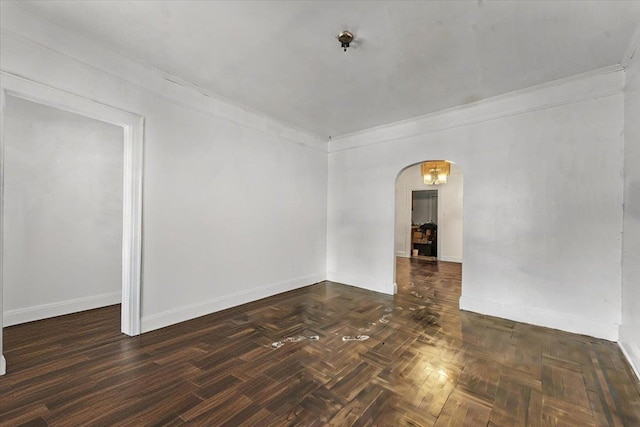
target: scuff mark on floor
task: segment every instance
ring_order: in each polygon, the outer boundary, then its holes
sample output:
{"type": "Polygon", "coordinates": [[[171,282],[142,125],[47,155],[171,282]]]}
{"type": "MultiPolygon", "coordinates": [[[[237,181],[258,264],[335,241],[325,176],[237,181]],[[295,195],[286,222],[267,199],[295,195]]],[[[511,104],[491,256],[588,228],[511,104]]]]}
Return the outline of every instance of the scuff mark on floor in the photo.
{"type": "Polygon", "coordinates": [[[367,335],[358,335],[354,337],[350,336],[344,336],[342,337],[342,341],[364,341],[369,339],[370,337],[367,335]]]}
{"type": "Polygon", "coordinates": [[[305,340],[314,341],[318,341],[320,336],[316,335],[315,335],[307,337],[306,336],[298,335],[298,336],[283,338],[285,339],[275,342],[272,343],[271,347],[275,349],[279,348],[283,346],[287,343],[289,342],[293,343],[298,342],[305,340]]]}

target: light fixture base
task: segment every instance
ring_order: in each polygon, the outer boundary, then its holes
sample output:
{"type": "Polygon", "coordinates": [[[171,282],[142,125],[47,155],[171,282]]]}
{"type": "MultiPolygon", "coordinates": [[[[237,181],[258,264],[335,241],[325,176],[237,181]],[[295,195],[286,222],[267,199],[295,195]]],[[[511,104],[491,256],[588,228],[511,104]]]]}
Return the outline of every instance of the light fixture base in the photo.
{"type": "Polygon", "coordinates": [[[341,46],[346,53],[348,47],[349,47],[351,42],[354,40],[354,36],[350,31],[346,30],[343,30],[337,37],[338,40],[341,44],[341,46]]]}

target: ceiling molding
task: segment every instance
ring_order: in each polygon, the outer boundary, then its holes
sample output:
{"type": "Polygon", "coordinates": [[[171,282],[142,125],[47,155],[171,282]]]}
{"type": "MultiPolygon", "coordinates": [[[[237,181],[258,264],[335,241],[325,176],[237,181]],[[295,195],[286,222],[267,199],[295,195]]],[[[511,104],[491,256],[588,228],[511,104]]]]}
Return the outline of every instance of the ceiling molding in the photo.
{"type": "Polygon", "coordinates": [[[169,0],[149,2],[85,2],[22,0],[2,1],[3,23],[9,30],[84,61],[163,94],[173,85],[211,99],[216,114],[242,122],[247,111],[256,117],[268,117],[313,139],[339,136],[465,104],[583,72],[619,63],[640,19],[640,2],[540,2],[533,0],[518,2],[385,2],[282,2],[273,0],[251,3],[230,1],[181,3],[169,0]],[[343,52],[334,36],[347,27],[355,32],[358,48],[343,52]],[[125,58],[151,71],[121,72],[104,52],[95,54],[93,45],[118,57],[122,69],[125,58]],[[54,27],[74,37],[73,47],[55,33],[54,27]],[[28,22],[26,26],[13,19],[20,14],[28,22]],[[283,43],[288,34],[300,34],[283,43]],[[235,34],[231,42],[227,34],[235,34]]]}
{"type": "Polygon", "coordinates": [[[329,143],[329,153],[396,141],[455,128],[565,105],[605,97],[622,93],[624,86],[624,70],[621,65],[614,65],[585,73],[576,75],[468,104],[413,118],[333,138],[329,143]]]}
{"type": "Polygon", "coordinates": [[[640,50],[640,26],[639,24],[631,38],[627,47],[620,62],[623,68],[627,68],[630,63],[632,59],[640,50]]]}
{"type": "MultiPolygon", "coordinates": [[[[216,117],[257,132],[289,142],[326,152],[326,139],[234,102],[190,83],[176,76],[166,73],[141,62],[108,49],[55,24],[50,23],[11,2],[3,2],[0,25],[3,39],[12,36],[32,43],[75,61],[83,65],[103,72],[167,99],[175,103],[216,117]]],[[[3,63],[2,69],[9,72],[5,68],[3,63]]]]}
{"type": "MultiPolygon", "coordinates": [[[[576,7],[575,12],[583,12],[577,21],[586,20],[595,25],[587,25],[584,31],[595,36],[598,48],[584,43],[584,38],[569,28],[550,23],[549,32],[532,46],[523,41],[505,44],[513,50],[481,50],[476,46],[466,53],[483,54],[483,62],[476,64],[478,81],[466,80],[462,83],[460,75],[421,73],[428,56],[422,58],[420,50],[392,50],[393,44],[375,43],[362,45],[372,53],[384,48],[395,53],[391,56],[379,58],[384,63],[401,63],[409,76],[420,75],[407,86],[400,84],[377,85],[374,89],[358,82],[371,73],[357,73],[355,77],[347,74],[343,82],[349,90],[327,91],[327,85],[314,84],[306,90],[315,77],[331,75],[328,68],[318,67],[316,62],[303,62],[292,72],[291,85],[284,86],[283,80],[277,80],[278,84],[263,84],[275,81],[266,69],[264,79],[254,79],[252,74],[237,72],[235,60],[253,57],[223,44],[216,50],[227,66],[221,68],[218,61],[203,61],[210,49],[203,37],[197,46],[192,43],[193,34],[180,31],[190,19],[202,28],[211,29],[210,20],[193,19],[203,16],[201,11],[217,9],[193,9],[187,15],[175,14],[174,20],[169,19],[172,8],[167,8],[167,25],[156,25],[163,16],[156,8],[126,8],[118,9],[63,6],[34,7],[45,3],[8,1],[2,3],[2,35],[21,39],[22,46],[30,48],[26,41],[37,45],[42,53],[47,49],[88,68],[99,70],[107,76],[123,81],[180,105],[274,138],[326,152],[332,147],[346,147],[345,140],[354,141],[361,135],[375,135],[379,142],[384,129],[396,129],[403,124],[417,126],[414,132],[423,132],[425,122],[459,110],[462,117],[456,125],[474,121],[461,112],[471,109],[477,114],[493,117],[486,112],[497,100],[510,98],[529,89],[496,96],[491,95],[582,70],[595,68],[620,61],[620,65],[613,66],[614,72],[634,58],[634,43],[630,44],[623,58],[622,51],[637,23],[631,13],[638,8],[622,8],[611,15],[607,14],[601,21],[596,12],[605,6],[583,9],[576,7]],[[559,36],[557,55],[547,54],[548,49],[540,49],[540,43],[552,43],[559,36]],[[166,36],[174,28],[177,41],[164,47],[157,34],[166,36]],[[480,98],[484,100],[422,115],[417,114],[480,98]],[[238,94],[240,102],[227,98],[219,93],[238,94]],[[571,59],[589,58],[593,60],[578,61],[582,66],[571,66],[571,59]],[[508,66],[501,67],[496,59],[509,59],[508,66]],[[144,46],[154,50],[155,55],[145,55],[144,46]],[[234,81],[242,86],[242,90],[234,93],[234,81]],[[92,11],[102,10],[105,18],[101,19],[92,11]],[[149,65],[152,63],[175,74],[168,73],[149,65]],[[317,65],[309,71],[303,66],[310,63],[317,65]],[[532,49],[518,49],[514,59],[513,49],[518,46],[532,49]],[[292,83],[304,81],[303,90],[292,83]],[[140,37],[136,29],[153,38],[140,37]],[[83,35],[93,33],[97,39],[89,39],[83,35]],[[421,96],[411,96],[418,93],[417,86],[425,93],[421,96]],[[575,39],[581,41],[575,46],[567,43],[575,39]],[[172,57],[176,68],[166,65],[172,57]],[[458,82],[448,88],[440,83],[458,82]],[[351,133],[343,133],[359,127],[364,129],[351,133]],[[179,64],[191,64],[190,68],[179,68],[179,64]],[[329,132],[330,128],[340,129],[344,132],[329,132]],[[326,133],[334,135],[327,144],[326,133]],[[92,25],[101,31],[87,31],[92,25]],[[232,83],[219,86],[218,80],[232,83]],[[529,61],[530,57],[536,57],[538,63],[529,61]],[[193,52],[201,52],[194,61],[193,52]],[[221,55],[231,50],[235,55],[221,55]],[[596,59],[605,55],[606,61],[596,59]],[[412,118],[395,121],[416,114],[412,118]],[[613,30],[624,27],[624,32],[613,30]],[[452,102],[443,102],[448,96],[452,102]],[[171,27],[171,23],[184,25],[171,27]],[[344,114],[345,109],[354,114],[344,114]],[[397,100],[407,101],[398,105],[397,100]],[[615,41],[615,50],[610,48],[615,41]],[[370,127],[385,122],[382,126],[370,127]],[[271,88],[261,92],[260,88],[271,88]],[[379,102],[366,102],[374,99],[379,102]]],[[[491,20],[474,5],[468,9],[464,8],[452,9],[442,6],[433,10],[451,18],[451,27],[471,31],[466,24],[477,21],[488,25],[500,17],[490,13],[491,20]]],[[[264,53],[265,57],[255,56],[263,62],[250,61],[242,62],[243,70],[254,70],[272,60],[284,63],[291,57],[291,53],[274,58],[264,44],[249,42],[260,37],[249,37],[245,47],[251,54],[264,53]]],[[[220,9],[221,13],[217,14],[218,23],[251,21],[246,9],[229,7],[220,9]]],[[[295,12],[304,15],[309,22],[323,22],[317,14],[301,13],[312,9],[283,8],[272,12],[277,16],[295,12]]],[[[461,47],[454,43],[434,43],[441,48],[438,53],[447,59],[461,47]]],[[[389,19],[380,8],[377,14],[372,12],[371,22],[385,22],[389,19]]],[[[268,42],[269,28],[258,25],[254,36],[264,35],[268,42]]],[[[563,7],[559,18],[571,20],[571,8],[563,7]]],[[[356,16],[362,15],[362,8],[354,6],[350,12],[356,16]]],[[[343,60],[355,60],[354,55],[337,55],[343,60]]],[[[508,7],[495,11],[504,14],[514,12],[508,7]]],[[[324,48],[324,39],[309,37],[324,48]]],[[[460,72],[459,61],[449,65],[460,72]]],[[[518,107],[504,107],[518,115],[518,107]]],[[[640,33],[639,28],[632,38],[637,43],[640,33]]],[[[412,21],[415,30],[425,27],[412,21]]],[[[536,31],[533,20],[527,31],[536,31]]],[[[11,71],[11,65],[2,64],[2,68],[11,71]]],[[[536,17],[550,16],[547,10],[536,17]]],[[[484,35],[489,36],[489,27],[484,27],[484,35]]],[[[475,24],[473,34],[482,29],[475,24]]],[[[328,87],[332,88],[341,87],[333,82],[328,87]]],[[[474,76],[463,69],[463,76],[474,76]]],[[[358,67],[339,68],[357,71],[358,67]]],[[[556,86],[562,79],[551,83],[556,86]]],[[[529,34],[523,29],[523,36],[529,34]]],[[[344,61],[336,64],[350,64],[344,61]]]]}
{"type": "Polygon", "coordinates": [[[625,54],[621,61],[622,66],[625,68],[626,77],[625,86],[625,91],[631,91],[640,90],[640,85],[633,84],[638,80],[638,75],[640,75],[640,24],[634,34],[625,52],[625,54]]]}

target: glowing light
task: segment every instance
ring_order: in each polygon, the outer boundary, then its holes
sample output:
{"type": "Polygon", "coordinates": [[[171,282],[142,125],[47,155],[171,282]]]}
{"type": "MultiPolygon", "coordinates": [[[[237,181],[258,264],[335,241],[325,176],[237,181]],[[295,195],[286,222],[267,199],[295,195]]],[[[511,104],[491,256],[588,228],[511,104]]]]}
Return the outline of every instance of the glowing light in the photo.
{"type": "Polygon", "coordinates": [[[430,161],[422,163],[421,167],[423,178],[424,184],[429,185],[433,185],[446,184],[448,175],[450,174],[450,163],[446,161],[442,160],[436,161],[430,161]]]}

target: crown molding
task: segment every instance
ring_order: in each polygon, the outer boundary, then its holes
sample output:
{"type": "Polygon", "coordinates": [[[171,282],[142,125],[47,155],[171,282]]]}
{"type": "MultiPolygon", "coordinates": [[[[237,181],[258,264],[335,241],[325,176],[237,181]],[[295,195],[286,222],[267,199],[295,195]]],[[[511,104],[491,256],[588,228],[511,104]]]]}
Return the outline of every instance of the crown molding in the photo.
{"type": "Polygon", "coordinates": [[[133,59],[91,41],[60,26],[41,19],[13,2],[1,2],[0,26],[3,39],[13,37],[49,50],[90,68],[95,69],[183,106],[208,114],[251,130],[320,151],[327,152],[326,139],[305,130],[300,129],[202,88],[175,76],[157,69],[139,60],[133,59]]]}
{"type": "Polygon", "coordinates": [[[621,93],[624,87],[624,68],[620,65],[611,66],[549,82],[448,109],[332,138],[329,144],[329,153],[400,140],[454,128],[532,112],[536,111],[613,95],[621,93]]]}
{"type": "Polygon", "coordinates": [[[632,59],[638,51],[640,46],[640,25],[638,25],[633,35],[632,36],[620,62],[623,68],[627,68],[632,59]]]}
{"type": "Polygon", "coordinates": [[[626,76],[625,85],[625,91],[631,91],[640,90],[640,85],[634,83],[638,80],[638,76],[640,73],[640,25],[639,25],[630,41],[630,42],[621,61],[622,66],[624,67],[626,76]]]}

